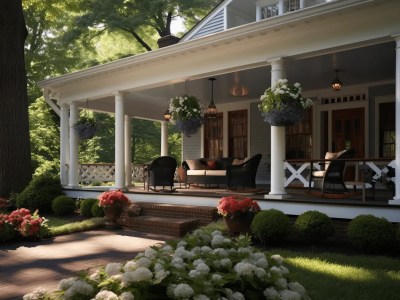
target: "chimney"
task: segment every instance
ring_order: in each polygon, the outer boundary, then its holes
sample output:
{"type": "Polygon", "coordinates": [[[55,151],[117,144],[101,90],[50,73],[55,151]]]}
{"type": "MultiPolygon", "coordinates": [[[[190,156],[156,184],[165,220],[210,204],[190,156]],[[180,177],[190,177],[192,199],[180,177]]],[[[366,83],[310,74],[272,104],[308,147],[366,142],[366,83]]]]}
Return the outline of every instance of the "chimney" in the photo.
{"type": "Polygon", "coordinates": [[[159,48],[161,48],[175,44],[179,42],[180,38],[176,37],[172,35],[169,35],[162,37],[157,41],[159,48]]]}

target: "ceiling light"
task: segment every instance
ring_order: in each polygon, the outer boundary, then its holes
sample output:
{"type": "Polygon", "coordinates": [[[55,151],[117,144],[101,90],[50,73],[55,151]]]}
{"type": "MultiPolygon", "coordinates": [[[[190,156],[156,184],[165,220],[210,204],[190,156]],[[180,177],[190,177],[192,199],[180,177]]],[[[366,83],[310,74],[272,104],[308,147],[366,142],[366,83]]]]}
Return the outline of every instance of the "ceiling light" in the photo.
{"type": "Polygon", "coordinates": [[[206,112],[206,116],[209,118],[216,118],[217,112],[218,112],[215,104],[213,98],[214,98],[213,91],[213,82],[217,79],[213,78],[209,78],[209,79],[211,82],[211,100],[209,106],[207,108],[206,112]]]}
{"type": "Polygon", "coordinates": [[[332,81],[331,85],[334,91],[340,91],[343,85],[343,84],[338,77],[337,73],[338,73],[339,70],[335,69],[337,70],[334,70],[336,73],[335,79],[332,81]]]}

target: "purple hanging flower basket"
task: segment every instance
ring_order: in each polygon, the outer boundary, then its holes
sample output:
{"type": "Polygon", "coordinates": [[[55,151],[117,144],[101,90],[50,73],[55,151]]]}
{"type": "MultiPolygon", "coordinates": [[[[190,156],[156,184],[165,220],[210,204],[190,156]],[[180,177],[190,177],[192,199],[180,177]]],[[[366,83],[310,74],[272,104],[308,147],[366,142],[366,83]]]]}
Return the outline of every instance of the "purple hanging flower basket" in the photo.
{"type": "Polygon", "coordinates": [[[96,128],[94,124],[90,123],[78,123],[73,126],[74,128],[77,132],[80,140],[92,139],[94,137],[96,132],[96,128]]]}
{"type": "Polygon", "coordinates": [[[203,122],[203,118],[190,118],[192,119],[180,120],[176,120],[175,124],[176,128],[182,132],[188,137],[197,133],[203,122]]]}
{"type": "Polygon", "coordinates": [[[294,106],[287,106],[278,110],[273,110],[269,112],[263,112],[262,114],[264,118],[264,121],[268,123],[273,126],[289,126],[293,125],[298,122],[302,121],[304,117],[304,110],[302,107],[293,105],[294,106]]]}

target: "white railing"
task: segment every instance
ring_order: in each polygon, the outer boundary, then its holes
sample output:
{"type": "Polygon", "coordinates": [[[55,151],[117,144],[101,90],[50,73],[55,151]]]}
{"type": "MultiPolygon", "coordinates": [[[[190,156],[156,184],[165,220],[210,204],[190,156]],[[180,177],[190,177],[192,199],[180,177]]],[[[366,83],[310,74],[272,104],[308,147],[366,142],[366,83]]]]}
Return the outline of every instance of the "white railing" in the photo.
{"type": "MultiPolygon", "coordinates": [[[[310,167],[313,166],[313,170],[320,170],[321,168],[320,163],[325,161],[323,159],[321,160],[288,160],[284,162],[285,176],[285,187],[294,184],[299,185],[303,185],[303,187],[309,187],[309,181],[310,167]]],[[[372,158],[370,159],[352,159],[346,160],[348,165],[354,165],[356,168],[355,177],[355,182],[359,182],[361,183],[358,177],[360,172],[364,172],[364,174],[368,172],[373,173],[371,180],[378,181],[387,175],[389,170],[387,166],[394,167],[394,160],[390,159],[384,159],[378,158],[374,159],[372,158]]],[[[391,177],[387,180],[395,181],[395,177],[391,177]]]]}
{"type": "MultiPolygon", "coordinates": [[[[81,184],[86,185],[99,183],[100,184],[104,182],[114,182],[115,178],[115,165],[111,163],[90,163],[86,164],[78,164],[78,170],[81,184]]],[[[143,182],[144,178],[144,172],[145,164],[131,164],[132,178],[132,182],[143,182]]]]}

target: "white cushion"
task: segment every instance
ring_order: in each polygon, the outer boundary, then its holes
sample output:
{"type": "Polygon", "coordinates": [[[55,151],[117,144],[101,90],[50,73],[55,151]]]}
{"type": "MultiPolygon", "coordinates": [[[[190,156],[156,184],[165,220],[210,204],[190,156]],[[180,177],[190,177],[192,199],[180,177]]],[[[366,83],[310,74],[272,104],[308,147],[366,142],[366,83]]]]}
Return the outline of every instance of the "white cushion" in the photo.
{"type": "Polygon", "coordinates": [[[314,171],[312,172],[313,176],[314,177],[324,177],[325,175],[325,171],[314,171]]]}
{"type": "Polygon", "coordinates": [[[226,170],[206,170],[206,176],[226,176],[226,170]]]}
{"type": "Polygon", "coordinates": [[[203,176],[206,175],[206,170],[187,170],[187,175],[199,175],[203,176]]]}

